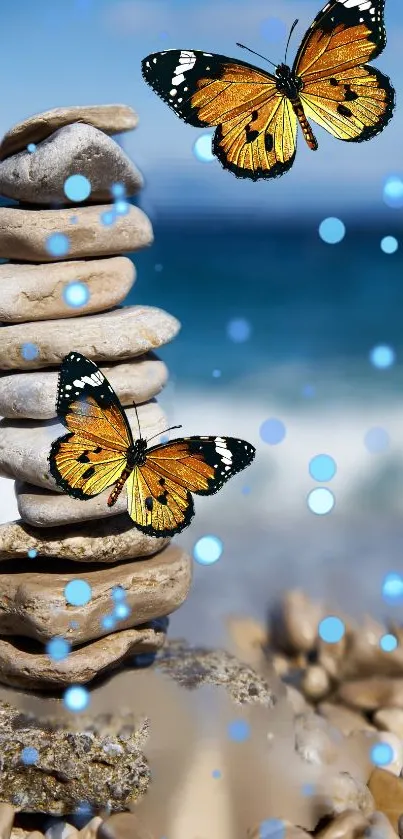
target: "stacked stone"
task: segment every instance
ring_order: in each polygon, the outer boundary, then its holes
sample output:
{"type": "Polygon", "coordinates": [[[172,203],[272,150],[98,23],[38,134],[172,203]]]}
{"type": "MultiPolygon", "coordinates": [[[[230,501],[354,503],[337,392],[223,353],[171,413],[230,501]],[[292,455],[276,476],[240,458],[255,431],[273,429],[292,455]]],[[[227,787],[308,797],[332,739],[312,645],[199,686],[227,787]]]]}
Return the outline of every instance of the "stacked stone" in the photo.
{"type": "Polygon", "coordinates": [[[139,654],[152,653],[164,646],[167,616],[186,599],[191,579],[191,558],[166,540],[143,535],[128,516],[125,490],[112,509],[107,506],[108,491],[84,503],[61,492],[49,472],[48,457],[52,441],[67,432],[56,415],[58,368],[64,356],[75,349],[97,363],[114,388],[125,410],[135,438],[139,434],[133,401],[138,407],[142,436],[149,437],[161,433],[168,424],[155,399],[167,380],[166,366],[151,352],[172,339],[179,331],[179,321],[162,310],[143,306],[119,307],[135,281],[135,269],[130,259],[121,253],[136,251],[153,243],[152,227],[144,212],[126,201],[142,187],[142,176],[111,135],[135,128],[138,119],[132,109],[123,105],[59,108],[30,118],[8,131],[0,145],[0,194],[21,204],[0,209],[0,258],[11,260],[0,266],[0,416],[0,474],[15,480],[20,521],[0,526],[0,560],[10,560],[0,565],[0,681],[11,686],[53,690],[74,683],[87,683],[139,654]],[[66,584],[78,579],[90,585],[89,601],[76,606],[66,600],[66,584]],[[70,654],[49,655],[45,645],[57,636],[72,645],[70,654]],[[90,183],[90,195],[75,197],[66,187],[76,174],[75,184],[90,183]],[[124,609],[116,609],[115,592],[124,597],[124,609]]]}

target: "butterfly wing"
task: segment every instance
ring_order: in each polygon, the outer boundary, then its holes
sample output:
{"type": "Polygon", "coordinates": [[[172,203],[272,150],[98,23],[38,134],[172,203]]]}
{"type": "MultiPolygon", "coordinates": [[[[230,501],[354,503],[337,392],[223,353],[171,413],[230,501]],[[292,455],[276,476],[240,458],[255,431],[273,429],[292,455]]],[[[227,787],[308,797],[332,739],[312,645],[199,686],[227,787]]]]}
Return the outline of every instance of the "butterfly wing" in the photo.
{"type": "Polygon", "coordinates": [[[68,494],[78,499],[85,500],[100,493],[118,479],[125,467],[127,450],[132,441],[132,434],[124,412],[117,397],[109,383],[98,368],[96,364],[77,352],[71,352],[62,362],[60,373],[56,409],[59,417],[70,432],[52,443],[49,459],[49,468],[58,485],[68,494]]]}
{"type": "Polygon", "coordinates": [[[188,50],[171,50],[148,55],[142,62],[143,78],[177,115],[190,125],[216,127],[211,149],[223,166],[237,176],[252,179],[277,177],[285,173],[294,161],[296,148],[297,121],[290,101],[276,89],[276,77],[247,63],[220,55],[188,50]]]}
{"type": "Polygon", "coordinates": [[[194,436],[175,440],[152,447],[147,453],[146,463],[140,467],[136,467],[127,482],[128,502],[128,511],[138,528],[149,535],[160,536],[172,535],[181,531],[188,526],[194,514],[192,494],[209,495],[216,493],[227,480],[250,464],[255,456],[255,448],[245,441],[227,437],[204,437],[194,436]]]}
{"type": "Polygon", "coordinates": [[[307,119],[311,118],[337,138],[341,140],[359,142],[369,139],[382,131],[392,117],[395,100],[395,92],[387,76],[365,63],[377,57],[384,49],[386,42],[386,33],[384,23],[384,0],[330,0],[317,16],[304,38],[295,60],[293,70],[303,81],[303,88],[299,94],[307,119]]]}

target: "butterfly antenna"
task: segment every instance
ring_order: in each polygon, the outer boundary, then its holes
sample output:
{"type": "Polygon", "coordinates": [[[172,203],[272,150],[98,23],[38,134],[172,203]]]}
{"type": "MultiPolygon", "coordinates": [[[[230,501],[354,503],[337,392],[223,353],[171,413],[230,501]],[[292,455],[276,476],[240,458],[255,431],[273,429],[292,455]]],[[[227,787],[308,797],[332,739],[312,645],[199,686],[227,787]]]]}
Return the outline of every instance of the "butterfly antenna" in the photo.
{"type": "Polygon", "coordinates": [[[141,431],[137,407],[136,403],[133,400],[133,404],[135,408],[135,411],[138,425],[138,429],[139,439],[141,439],[141,431]]]}
{"type": "Polygon", "coordinates": [[[270,64],[277,69],[277,65],[264,56],[258,53],[246,46],[238,42],[237,41],[236,45],[241,48],[246,50],[259,57],[266,61],[270,64]]]}
{"type": "Polygon", "coordinates": [[[295,28],[299,21],[296,19],[292,25],[289,35],[286,47],[284,62],[285,64],[287,60],[287,55],[288,49],[290,42],[292,34],[295,28]]]}
{"type": "Polygon", "coordinates": [[[146,442],[148,443],[156,437],[166,433],[167,432],[174,429],[178,429],[184,427],[181,425],[176,425],[178,426],[173,426],[168,428],[163,431],[159,432],[151,437],[152,438],[148,438],[146,442]]]}

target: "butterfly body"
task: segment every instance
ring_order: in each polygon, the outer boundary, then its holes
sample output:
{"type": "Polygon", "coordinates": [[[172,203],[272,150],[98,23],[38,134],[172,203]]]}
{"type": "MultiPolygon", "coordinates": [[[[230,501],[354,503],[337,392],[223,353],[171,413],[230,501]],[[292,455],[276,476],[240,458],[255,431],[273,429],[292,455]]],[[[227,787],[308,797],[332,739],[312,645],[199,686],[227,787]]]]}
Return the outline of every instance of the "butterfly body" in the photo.
{"type": "Polygon", "coordinates": [[[127,489],[128,511],[136,527],[151,536],[169,536],[179,532],[188,526],[194,514],[192,494],[209,495],[216,493],[227,480],[250,464],[255,456],[255,448],[245,441],[229,437],[183,437],[149,447],[149,442],[140,436],[134,439],[127,417],[113,389],[96,364],[77,352],[71,352],[63,361],[60,371],[56,410],[69,432],[52,443],[49,459],[49,469],[59,487],[74,498],[87,500],[112,486],[106,505],[112,508],[126,484],[127,489]]]}
{"type": "Polygon", "coordinates": [[[360,142],[371,139],[383,130],[392,117],[395,103],[395,92],[387,76],[367,63],[382,52],[387,41],[383,18],[385,0],[329,0],[311,25],[303,38],[291,68],[283,62],[277,65],[275,75],[251,64],[222,55],[193,50],[168,50],[147,56],[142,63],[142,73],[146,82],[181,119],[195,127],[216,127],[212,142],[212,151],[224,167],[238,177],[254,179],[279,177],[290,169],[295,159],[298,122],[310,148],[316,150],[318,145],[310,124],[311,119],[337,139],[349,142],[360,142]]]}

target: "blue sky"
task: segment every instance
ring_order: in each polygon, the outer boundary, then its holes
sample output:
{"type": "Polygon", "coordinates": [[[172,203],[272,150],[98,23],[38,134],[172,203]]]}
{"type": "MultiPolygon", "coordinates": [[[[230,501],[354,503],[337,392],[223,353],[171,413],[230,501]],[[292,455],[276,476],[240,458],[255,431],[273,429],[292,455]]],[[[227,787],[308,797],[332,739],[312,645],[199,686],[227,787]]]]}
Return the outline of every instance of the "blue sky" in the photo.
{"type": "Polygon", "coordinates": [[[218,52],[245,59],[245,53],[234,45],[238,39],[277,62],[284,54],[283,25],[287,30],[296,17],[301,19],[288,54],[291,61],[301,37],[321,5],[315,0],[126,0],[2,0],[2,21],[3,39],[1,55],[2,98],[0,114],[0,129],[3,133],[15,122],[38,111],[61,105],[118,102],[125,102],[139,112],[140,124],[137,130],[123,139],[124,148],[143,172],[147,186],[141,198],[142,206],[152,214],[184,206],[218,213],[222,210],[244,215],[261,211],[274,219],[308,212],[331,215],[343,210],[353,212],[358,219],[369,211],[393,212],[382,207],[382,185],[388,175],[403,175],[402,143],[403,119],[399,103],[403,77],[401,57],[403,22],[398,0],[386,0],[387,49],[375,64],[389,75],[397,90],[398,104],[394,118],[382,135],[364,144],[346,144],[332,138],[318,128],[319,151],[313,153],[305,146],[300,135],[296,162],[290,172],[276,181],[255,183],[239,180],[223,170],[218,162],[200,163],[192,152],[194,142],[203,131],[183,124],[143,82],[140,70],[141,59],[150,52],[166,48],[192,48],[218,52]],[[267,37],[267,19],[277,20],[278,38],[267,37]]]}

